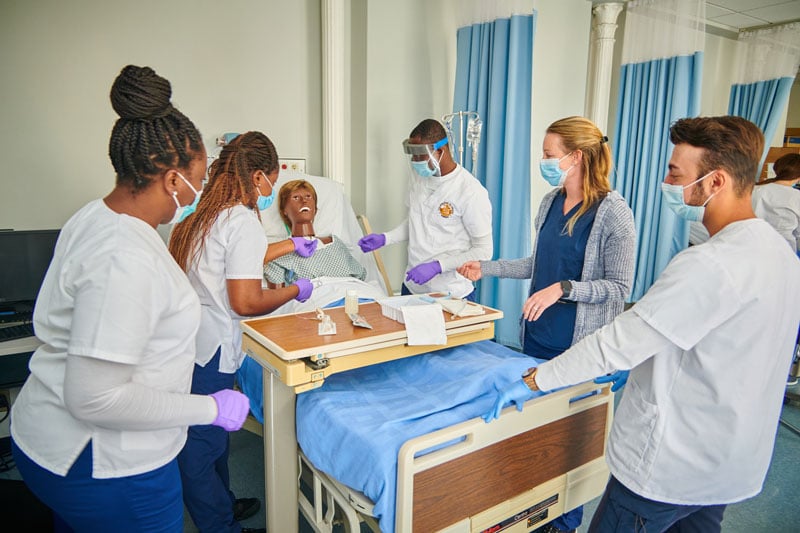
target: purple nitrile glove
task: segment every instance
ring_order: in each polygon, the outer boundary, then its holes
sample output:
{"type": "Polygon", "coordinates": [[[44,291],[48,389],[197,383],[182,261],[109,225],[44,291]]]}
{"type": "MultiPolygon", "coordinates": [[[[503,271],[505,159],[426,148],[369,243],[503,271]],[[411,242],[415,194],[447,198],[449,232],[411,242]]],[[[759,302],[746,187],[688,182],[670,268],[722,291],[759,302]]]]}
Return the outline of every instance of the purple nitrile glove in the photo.
{"type": "Polygon", "coordinates": [[[312,256],[316,249],[319,241],[316,239],[307,239],[306,237],[298,236],[290,238],[294,245],[294,251],[302,257],[308,257],[312,256]]]}
{"type": "Polygon", "coordinates": [[[364,253],[373,251],[384,246],[386,242],[386,238],[385,234],[377,234],[373,233],[365,236],[358,240],[358,244],[361,249],[364,253]]]}
{"type": "Polygon", "coordinates": [[[307,301],[310,297],[313,290],[313,286],[310,280],[305,278],[299,278],[292,284],[298,287],[299,291],[295,299],[301,303],[307,301]]]}
{"type": "Polygon", "coordinates": [[[441,266],[439,261],[431,261],[431,262],[420,264],[408,271],[406,278],[406,281],[410,280],[418,284],[423,284],[442,272],[441,266]]]}
{"type": "Polygon", "coordinates": [[[623,387],[627,381],[629,373],[629,370],[624,370],[620,371],[617,371],[611,374],[599,377],[594,379],[594,383],[599,384],[612,383],[611,391],[615,392],[623,387]]]}
{"type": "Polygon", "coordinates": [[[522,379],[514,382],[499,393],[492,409],[482,417],[487,423],[495,419],[499,418],[503,408],[510,403],[514,403],[518,411],[522,411],[524,403],[528,400],[544,395],[544,391],[532,391],[522,379]]]}
{"type": "Polygon", "coordinates": [[[241,428],[248,414],[250,405],[248,397],[240,392],[229,389],[224,389],[209,395],[215,399],[218,410],[218,414],[212,424],[228,431],[236,431],[241,428]]]}

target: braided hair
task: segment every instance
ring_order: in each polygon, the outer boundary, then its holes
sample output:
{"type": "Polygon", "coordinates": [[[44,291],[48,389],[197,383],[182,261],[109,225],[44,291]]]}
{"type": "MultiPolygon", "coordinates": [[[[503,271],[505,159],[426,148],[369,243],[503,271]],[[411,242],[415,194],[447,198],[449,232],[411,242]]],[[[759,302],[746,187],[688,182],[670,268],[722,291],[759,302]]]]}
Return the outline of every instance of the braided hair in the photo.
{"type": "Polygon", "coordinates": [[[170,167],[184,168],[196,157],[203,147],[201,136],[194,124],[171,104],[171,86],[169,81],[158,75],[151,67],[125,66],[113,83],[110,94],[111,105],[120,117],[113,127],[109,143],[109,156],[117,176],[117,185],[128,185],[134,193],[145,189],[159,172],[170,167]]]}
{"type": "Polygon", "coordinates": [[[259,170],[268,175],[277,172],[279,165],[278,154],[271,140],[261,132],[253,131],[239,135],[222,148],[219,158],[212,163],[208,172],[209,178],[195,212],[184,221],[174,226],[169,243],[169,250],[180,267],[188,271],[192,260],[198,256],[209,233],[220,212],[235,205],[240,204],[255,210],[260,220],[260,214],[256,206],[259,193],[253,182],[252,175],[259,170]]]}

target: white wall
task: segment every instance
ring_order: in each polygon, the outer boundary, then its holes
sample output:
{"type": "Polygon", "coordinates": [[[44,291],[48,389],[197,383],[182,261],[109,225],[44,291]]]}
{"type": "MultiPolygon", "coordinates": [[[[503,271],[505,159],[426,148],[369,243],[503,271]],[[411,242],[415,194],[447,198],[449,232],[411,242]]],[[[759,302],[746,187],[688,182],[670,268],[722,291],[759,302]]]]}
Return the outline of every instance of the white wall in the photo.
{"type": "Polygon", "coordinates": [[[222,132],[258,129],[270,136],[282,157],[306,157],[310,173],[321,172],[320,8],[318,0],[233,0],[228,3],[208,0],[139,0],[135,3],[116,0],[40,0],[3,0],[0,4],[0,124],[0,158],[3,162],[0,201],[0,228],[32,229],[60,227],[74,211],[90,200],[107,194],[114,185],[114,173],[107,155],[109,134],[116,118],[108,99],[113,79],[126,64],[149,65],[173,83],[173,102],[198,126],[208,147],[222,132]]]}

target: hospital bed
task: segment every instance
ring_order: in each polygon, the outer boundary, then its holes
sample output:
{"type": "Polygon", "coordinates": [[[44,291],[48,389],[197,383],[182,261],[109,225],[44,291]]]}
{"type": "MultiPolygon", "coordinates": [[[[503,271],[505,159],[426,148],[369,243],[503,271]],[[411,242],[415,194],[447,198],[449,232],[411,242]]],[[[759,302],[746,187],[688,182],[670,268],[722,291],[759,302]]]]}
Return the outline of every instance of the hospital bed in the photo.
{"type": "MultiPolygon", "coordinates": [[[[611,421],[613,401],[608,389],[590,383],[558,391],[529,402],[522,412],[507,407],[500,419],[488,424],[478,417],[496,392],[491,388],[477,395],[481,399],[457,421],[397,444],[395,492],[392,523],[386,526],[386,513],[382,514],[384,528],[399,531],[528,531],[601,494],[608,475],[604,459],[605,444],[611,421]]],[[[290,532],[299,530],[295,509],[300,509],[316,531],[332,531],[334,522],[343,522],[347,530],[357,531],[362,520],[377,531],[376,501],[338,479],[333,469],[323,470],[314,465],[315,454],[326,453],[307,443],[299,450],[297,428],[306,426],[304,420],[295,421],[297,395],[310,391],[308,398],[325,391],[324,382],[355,372],[368,371],[370,366],[402,361],[409,357],[493,339],[495,322],[503,314],[488,307],[484,315],[456,318],[443,311],[447,330],[446,346],[409,346],[403,325],[382,315],[379,304],[362,304],[360,311],[374,329],[352,328],[341,307],[327,310],[339,327],[336,337],[318,337],[312,313],[298,313],[243,320],[243,350],[263,368],[263,428],[268,532],[290,532]],[[311,485],[311,496],[300,490],[301,470],[311,485]]],[[[328,422],[323,428],[335,423],[333,415],[314,408],[310,410],[328,422]]],[[[505,380],[518,379],[521,367],[503,375],[505,380]]],[[[326,440],[312,434],[310,442],[326,440]]],[[[528,359],[513,364],[528,365],[528,359]]]]}

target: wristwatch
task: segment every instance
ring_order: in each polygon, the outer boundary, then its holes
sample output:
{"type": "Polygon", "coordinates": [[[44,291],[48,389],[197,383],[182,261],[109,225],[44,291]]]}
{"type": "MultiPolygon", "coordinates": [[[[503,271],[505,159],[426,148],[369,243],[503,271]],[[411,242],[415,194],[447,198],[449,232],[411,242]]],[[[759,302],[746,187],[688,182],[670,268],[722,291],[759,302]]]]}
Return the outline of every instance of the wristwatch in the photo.
{"type": "Polygon", "coordinates": [[[572,289],[572,282],[568,280],[563,280],[559,282],[562,290],[562,299],[569,299],[572,289]]]}
{"type": "Polygon", "coordinates": [[[532,367],[525,372],[522,376],[524,382],[532,391],[536,391],[540,390],[538,386],[535,381],[535,377],[538,369],[538,367],[532,367]]]}

